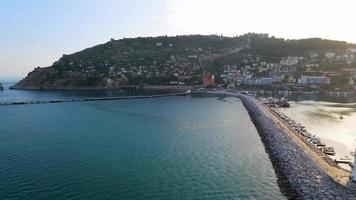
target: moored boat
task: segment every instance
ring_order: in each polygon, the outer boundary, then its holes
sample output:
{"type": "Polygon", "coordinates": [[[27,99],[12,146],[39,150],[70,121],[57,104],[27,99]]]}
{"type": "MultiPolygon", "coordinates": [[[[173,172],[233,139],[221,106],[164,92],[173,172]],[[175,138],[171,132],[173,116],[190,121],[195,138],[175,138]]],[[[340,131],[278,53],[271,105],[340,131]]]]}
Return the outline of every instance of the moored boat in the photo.
{"type": "Polygon", "coordinates": [[[338,159],[335,160],[336,163],[348,164],[353,162],[352,161],[351,157],[347,156],[343,156],[345,157],[342,157],[338,159]]]}
{"type": "Polygon", "coordinates": [[[317,146],[321,147],[325,147],[327,145],[325,143],[320,140],[320,141],[318,144],[317,142],[317,146]]]}
{"type": "Polygon", "coordinates": [[[336,154],[333,147],[325,147],[323,151],[325,154],[334,156],[336,154]]]}
{"type": "Polygon", "coordinates": [[[317,137],[312,137],[311,140],[312,143],[316,145],[320,144],[321,143],[321,139],[317,137]]]}
{"type": "Polygon", "coordinates": [[[291,106],[290,105],[287,99],[286,99],[282,97],[278,102],[278,105],[281,107],[287,108],[291,106]]]}

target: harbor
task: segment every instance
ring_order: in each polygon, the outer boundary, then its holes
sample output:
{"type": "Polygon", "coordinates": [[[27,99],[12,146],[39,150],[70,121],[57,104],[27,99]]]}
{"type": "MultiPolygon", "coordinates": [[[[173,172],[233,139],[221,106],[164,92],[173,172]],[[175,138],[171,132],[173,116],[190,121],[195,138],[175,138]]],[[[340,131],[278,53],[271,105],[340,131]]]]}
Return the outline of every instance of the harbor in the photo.
{"type": "Polygon", "coordinates": [[[239,96],[249,113],[264,143],[266,150],[269,154],[279,179],[280,187],[284,188],[288,191],[290,199],[356,199],[356,193],[351,188],[350,184],[351,172],[340,168],[331,160],[321,154],[321,151],[308,141],[303,140],[304,136],[301,136],[278,116],[266,106],[254,98],[246,95],[239,95],[239,96]]]}
{"type": "MultiPolygon", "coordinates": [[[[260,102],[264,104],[278,120],[278,124],[284,124],[285,127],[295,135],[301,139],[303,143],[307,146],[310,151],[313,151],[320,157],[329,165],[325,168],[334,167],[341,170],[342,176],[345,176],[344,180],[337,179],[337,181],[343,184],[347,183],[350,180],[354,180],[354,176],[348,175],[354,170],[355,156],[355,152],[351,150],[351,148],[347,151],[340,150],[340,146],[337,145],[337,143],[330,142],[330,139],[334,139],[332,137],[328,138],[321,138],[320,130],[316,132],[315,128],[312,132],[303,124],[308,121],[303,119],[303,123],[297,121],[289,116],[295,116],[295,114],[287,111],[291,110],[290,102],[289,102],[284,98],[278,99],[270,97],[271,98],[257,98],[260,102]],[[285,114],[289,112],[289,115],[285,114]]],[[[337,120],[341,121],[344,120],[344,116],[341,112],[333,116],[333,121],[337,120]]],[[[334,127],[335,128],[330,127],[330,129],[335,130],[339,130],[338,128],[334,127]]],[[[292,102],[294,110],[296,103],[292,102]]],[[[318,124],[320,123],[314,122],[312,124],[318,124]]],[[[334,171],[329,169],[328,169],[325,171],[334,171]]],[[[309,115],[305,114],[303,115],[309,117],[309,115]]],[[[333,177],[336,175],[329,174],[333,177]]],[[[330,112],[327,114],[332,115],[330,112]]],[[[336,106],[336,103],[332,104],[336,106]]]]}
{"type": "Polygon", "coordinates": [[[302,137],[303,141],[309,146],[316,151],[322,156],[326,158],[327,162],[330,162],[330,159],[335,162],[335,164],[345,164],[349,166],[347,168],[343,165],[340,166],[340,167],[344,166],[344,168],[349,169],[351,169],[354,165],[353,161],[354,160],[349,157],[339,157],[341,156],[336,157],[336,153],[333,146],[327,146],[323,140],[319,137],[315,135],[314,135],[307,130],[305,126],[300,123],[297,123],[296,121],[289,117],[285,114],[277,109],[273,107],[270,107],[271,111],[282,121],[288,126],[290,130],[294,132],[296,134],[302,137]],[[327,157],[324,156],[329,156],[327,157]]]}
{"type": "MultiPolygon", "coordinates": [[[[200,91],[202,96],[236,97],[241,100],[257,130],[266,151],[269,156],[278,179],[278,184],[282,191],[291,199],[356,199],[356,193],[354,183],[352,183],[352,168],[353,163],[346,159],[337,159],[338,153],[337,148],[329,143],[312,131],[303,123],[282,112],[282,109],[288,110],[295,105],[284,98],[256,98],[248,92],[242,92],[219,90],[200,91]],[[342,165],[347,165],[350,169],[345,169],[342,165]]],[[[63,99],[20,101],[12,101],[0,103],[2,106],[36,104],[55,104],[69,102],[80,102],[103,101],[130,99],[156,98],[160,97],[196,94],[196,92],[188,90],[185,92],[155,95],[148,95],[105,97],[96,97],[73,99],[63,99]]],[[[345,114],[344,119],[349,118],[345,114]]]]}
{"type": "Polygon", "coordinates": [[[347,170],[351,170],[354,162],[354,155],[356,144],[356,138],[354,126],[354,123],[356,119],[355,104],[353,103],[342,103],[318,101],[309,101],[290,101],[291,107],[287,109],[281,108],[277,108],[278,111],[284,115],[289,117],[306,127],[307,131],[313,136],[315,136],[321,140],[325,145],[333,147],[336,155],[327,155],[337,162],[339,166],[347,170]]]}
{"type": "Polygon", "coordinates": [[[255,125],[269,155],[279,180],[279,185],[288,195],[290,199],[356,199],[355,187],[352,178],[352,171],[340,167],[337,162],[327,155],[334,154],[333,148],[324,144],[322,140],[309,134],[306,128],[279,112],[277,109],[265,104],[261,101],[250,95],[243,92],[208,91],[209,94],[215,94],[219,96],[234,96],[240,98],[250,115],[251,119],[255,125]]]}
{"type": "Polygon", "coordinates": [[[273,167],[257,132],[241,102],[235,98],[230,98],[225,103],[215,98],[192,98],[188,96],[173,96],[152,99],[121,100],[13,106],[0,106],[0,118],[2,122],[0,138],[1,142],[0,199],[90,199],[205,199],[212,200],[233,199],[265,199],[282,200],[286,199],[280,191],[273,167]],[[20,183],[33,183],[23,187],[15,187],[20,183]],[[211,116],[212,106],[217,111],[211,116]],[[53,191],[53,186],[58,186],[58,190],[53,191]]]}
{"type": "Polygon", "coordinates": [[[292,119],[287,116],[276,109],[272,107],[270,108],[271,112],[276,118],[278,125],[287,132],[290,132],[294,137],[296,142],[301,143],[302,146],[311,154],[315,161],[319,163],[330,176],[336,181],[344,185],[346,185],[350,180],[351,175],[351,171],[342,168],[337,164],[348,164],[351,168],[354,164],[349,160],[338,159],[334,159],[335,153],[334,148],[330,146],[326,146],[326,144],[318,137],[309,133],[305,127],[299,123],[297,123],[292,119]]]}

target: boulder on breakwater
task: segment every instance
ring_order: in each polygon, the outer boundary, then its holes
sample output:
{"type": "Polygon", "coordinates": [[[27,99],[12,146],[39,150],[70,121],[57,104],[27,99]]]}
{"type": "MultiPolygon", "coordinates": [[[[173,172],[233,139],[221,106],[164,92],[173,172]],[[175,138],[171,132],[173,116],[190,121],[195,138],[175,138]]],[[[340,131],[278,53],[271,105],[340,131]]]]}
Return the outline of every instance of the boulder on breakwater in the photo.
{"type": "Polygon", "coordinates": [[[269,155],[277,176],[278,178],[278,182],[283,192],[291,199],[356,199],[356,191],[350,189],[336,182],[324,171],[320,167],[315,161],[278,126],[266,113],[263,109],[265,109],[252,97],[243,95],[239,95],[239,97],[242,101],[258,131],[259,134],[264,144],[266,151],[269,155]]]}

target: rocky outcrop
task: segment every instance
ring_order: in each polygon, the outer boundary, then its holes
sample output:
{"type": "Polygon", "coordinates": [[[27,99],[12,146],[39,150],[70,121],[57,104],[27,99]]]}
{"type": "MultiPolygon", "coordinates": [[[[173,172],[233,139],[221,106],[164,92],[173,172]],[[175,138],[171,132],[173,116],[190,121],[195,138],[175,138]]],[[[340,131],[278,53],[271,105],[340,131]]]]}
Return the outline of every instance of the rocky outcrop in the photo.
{"type": "Polygon", "coordinates": [[[281,188],[291,200],[292,199],[356,199],[356,191],[350,189],[336,182],[319,167],[312,158],[285,133],[278,126],[262,109],[255,99],[249,96],[241,95],[240,98],[248,111],[251,118],[254,123],[263,142],[267,153],[268,153],[278,178],[278,182],[281,188]]]}
{"type": "Polygon", "coordinates": [[[28,74],[28,76],[11,87],[11,89],[17,89],[40,90],[54,90],[87,89],[119,89],[121,85],[126,85],[126,80],[116,80],[110,79],[103,77],[91,77],[84,73],[68,71],[69,72],[62,72],[52,67],[40,68],[38,67],[28,74]]]}

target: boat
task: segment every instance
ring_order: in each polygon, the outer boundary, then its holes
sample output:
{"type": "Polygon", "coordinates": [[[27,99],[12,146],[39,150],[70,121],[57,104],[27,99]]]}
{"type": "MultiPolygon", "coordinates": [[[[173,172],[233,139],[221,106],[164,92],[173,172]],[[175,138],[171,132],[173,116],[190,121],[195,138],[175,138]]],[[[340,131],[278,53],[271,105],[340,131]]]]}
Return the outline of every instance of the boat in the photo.
{"type": "Polygon", "coordinates": [[[309,132],[305,131],[304,130],[301,134],[305,137],[307,138],[311,138],[311,134],[309,132]]]}
{"type": "Polygon", "coordinates": [[[337,163],[347,164],[352,163],[352,159],[348,156],[343,156],[345,157],[341,157],[341,158],[334,161],[337,163]]]}
{"type": "Polygon", "coordinates": [[[311,140],[312,143],[316,145],[320,144],[321,143],[321,139],[317,137],[312,137],[311,140]]]}
{"type": "Polygon", "coordinates": [[[333,147],[325,147],[323,151],[325,154],[334,156],[336,154],[333,147]]]}
{"type": "Polygon", "coordinates": [[[344,118],[342,114],[339,116],[339,119],[343,119],[344,118]]]}
{"type": "Polygon", "coordinates": [[[278,102],[278,105],[283,108],[289,108],[290,106],[290,105],[287,99],[286,99],[282,97],[278,102]]]}
{"type": "Polygon", "coordinates": [[[62,100],[49,100],[49,103],[61,103],[65,101],[62,100]]]}
{"type": "Polygon", "coordinates": [[[4,88],[1,82],[0,84],[0,90],[4,90],[4,88]]]}
{"type": "Polygon", "coordinates": [[[323,142],[321,140],[318,144],[317,142],[317,146],[321,147],[325,147],[327,145],[323,142]]]}

